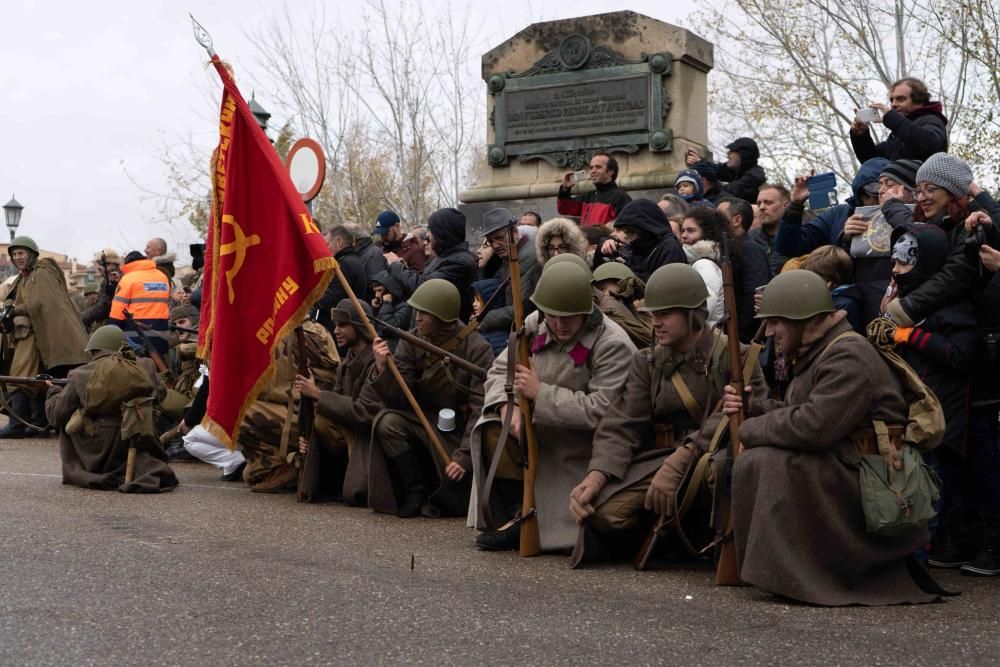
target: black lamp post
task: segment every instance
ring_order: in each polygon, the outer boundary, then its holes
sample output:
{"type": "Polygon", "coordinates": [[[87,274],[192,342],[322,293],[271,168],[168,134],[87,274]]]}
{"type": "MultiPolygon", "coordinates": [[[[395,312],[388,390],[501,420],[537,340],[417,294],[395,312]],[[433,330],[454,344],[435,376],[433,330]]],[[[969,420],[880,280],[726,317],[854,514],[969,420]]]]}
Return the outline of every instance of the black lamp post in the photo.
{"type": "Polygon", "coordinates": [[[248,104],[249,108],[257,121],[262,131],[267,135],[267,125],[270,118],[271,114],[265,110],[262,106],[255,101],[255,95],[253,92],[251,98],[248,104]]]}
{"type": "Polygon", "coordinates": [[[15,237],[16,231],[19,225],[23,207],[12,195],[12,199],[3,206],[7,226],[9,230],[11,242],[15,237]]]}

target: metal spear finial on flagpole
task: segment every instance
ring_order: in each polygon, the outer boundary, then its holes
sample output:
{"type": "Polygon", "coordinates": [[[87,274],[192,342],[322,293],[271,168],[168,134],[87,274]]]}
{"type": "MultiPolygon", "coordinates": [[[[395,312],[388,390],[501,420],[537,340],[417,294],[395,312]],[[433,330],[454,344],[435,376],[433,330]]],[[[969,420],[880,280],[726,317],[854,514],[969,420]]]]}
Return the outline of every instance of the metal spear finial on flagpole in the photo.
{"type": "Polygon", "coordinates": [[[193,30],[196,41],[206,50],[211,57],[216,57],[216,54],[213,48],[213,41],[211,36],[205,28],[194,18],[193,14],[189,13],[193,26],[193,30]]]}

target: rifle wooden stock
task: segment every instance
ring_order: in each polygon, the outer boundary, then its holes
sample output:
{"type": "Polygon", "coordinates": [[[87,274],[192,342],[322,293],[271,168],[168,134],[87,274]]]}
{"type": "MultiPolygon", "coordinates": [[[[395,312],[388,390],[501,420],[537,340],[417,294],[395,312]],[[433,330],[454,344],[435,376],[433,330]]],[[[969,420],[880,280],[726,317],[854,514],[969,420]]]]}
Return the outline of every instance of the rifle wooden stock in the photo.
{"type": "MultiPolygon", "coordinates": [[[[734,281],[731,259],[729,253],[728,239],[724,236],[720,243],[721,253],[721,269],[723,276],[724,303],[727,314],[727,323],[726,328],[730,361],[730,384],[736,387],[742,398],[744,390],[743,365],[740,353],[738,320],[734,281]]],[[[721,545],[715,579],[715,585],[739,585],[743,583],[739,576],[739,565],[734,538],[734,507],[731,502],[725,532],[725,538],[721,545]]],[[[739,428],[743,419],[743,410],[729,416],[730,452],[734,467],[741,448],[739,437],[739,428]]]]}
{"type": "MultiPolygon", "coordinates": [[[[521,525],[519,551],[520,557],[531,557],[540,554],[540,536],[536,510],[535,488],[538,466],[539,450],[536,433],[534,428],[531,402],[523,396],[518,396],[518,405],[522,420],[522,431],[526,444],[526,468],[524,472],[524,482],[521,514],[524,518],[521,525]]],[[[518,332],[517,343],[517,363],[530,368],[530,357],[527,337],[521,334],[524,324],[524,309],[522,295],[518,253],[514,239],[514,227],[512,221],[508,226],[508,250],[507,257],[512,297],[514,331],[518,332]]]]}
{"type": "MultiPolygon", "coordinates": [[[[402,377],[392,357],[387,358],[387,365],[394,378],[405,396],[411,408],[420,422],[438,455],[446,465],[452,462],[450,457],[440,441],[434,428],[427,419],[414,396],[402,377]]],[[[334,270],[335,274],[352,303],[355,310],[370,335],[373,339],[379,337],[356,295],[351,288],[346,278],[338,267],[334,270]]]]}
{"type": "MultiPolygon", "coordinates": [[[[313,399],[300,395],[298,406],[298,432],[308,443],[311,439],[315,414],[315,403],[313,399]]],[[[304,377],[309,377],[309,372],[306,348],[305,333],[303,328],[300,324],[295,330],[297,344],[299,356],[297,367],[297,373],[304,377]]],[[[299,467],[298,482],[296,486],[296,497],[298,502],[303,502],[305,498],[304,484],[306,469],[306,461],[313,452],[311,448],[304,456],[299,458],[299,467]]],[[[294,451],[298,451],[297,441],[294,445],[294,451]]]]}
{"type": "Polygon", "coordinates": [[[152,345],[149,339],[146,335],[142,324],[135,321],[133,314],[127,310],[122,311],[126,319],[131,325],[142,341],[150,358],[154,363],[159,373],[169,373],[169,370],[162,358],[152,345]]]}
{"type": "Polygon", "coordinates": [[[481,380],[485,380],[488,371],[464,359],[406,331],[393,326],[375,317],[371,318],[399,338],[430,353],[446,359],[452,364],[470,373],[481,380]]]}
{"type": "Polygon", "coordinates": [[[11,376],[0,376],[0,384],[8,384],[24,386],[37,386],[44,385],[48,382],[57,385],[66,386],[70,380],[66,379],[58,379],[43,375],[31,377],[11,376]]]}

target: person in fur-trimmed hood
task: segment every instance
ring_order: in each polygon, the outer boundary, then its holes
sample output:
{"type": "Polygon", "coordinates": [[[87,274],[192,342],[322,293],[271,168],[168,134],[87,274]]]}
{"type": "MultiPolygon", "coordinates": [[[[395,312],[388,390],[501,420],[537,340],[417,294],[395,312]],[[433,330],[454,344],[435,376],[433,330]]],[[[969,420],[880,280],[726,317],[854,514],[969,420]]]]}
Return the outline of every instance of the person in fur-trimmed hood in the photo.
{"type": "Polygon", "coordinates": [[[539,227],[534,239],[537,258],[539,265],[544,266],[547,261],[557,254],[570,253],[586,259],[587,241],[579,226],[567,218],[557,217],[546,222],[539,227]]]}

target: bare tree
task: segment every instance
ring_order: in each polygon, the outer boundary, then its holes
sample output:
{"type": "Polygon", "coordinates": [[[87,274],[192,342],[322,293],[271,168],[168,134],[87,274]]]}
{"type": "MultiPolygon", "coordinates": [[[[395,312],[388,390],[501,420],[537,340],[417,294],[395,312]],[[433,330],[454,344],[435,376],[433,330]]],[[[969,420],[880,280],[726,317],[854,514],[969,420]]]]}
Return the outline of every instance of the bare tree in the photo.
{"type": "MultiPolygon", "coordinates": [[[[905,0],[736,0],[713,7],[696,18],[692,28],[716,44],[716,71],[710,76],[712,134],[725,140],[745,133],[756,138],[773,179],[790,182],[796,173],[808,168],[835,172],[848,183],[859,166],[850,144],[848,130],[856,109],[881,99],[892,82],[907,75],[923,79],[945,105],[954,151],[979,163],[976,152],[965,149],[985,117],[978,92],[969,88],[972,58],[968,52],[971,36],[961,30],[957,18],[940,15],[941,0],[919,0],[923,5],[905,0]],[[936,30],[930,22],[940,17],[945,27],[936,30]],[[943,31],[952,36],[951,49],[942,36],[943,31]]],[[[991,97],[995,114],[997,97],[991,97]]],[[[972,0],[988,5],[991,0],[972,0]]]]}

